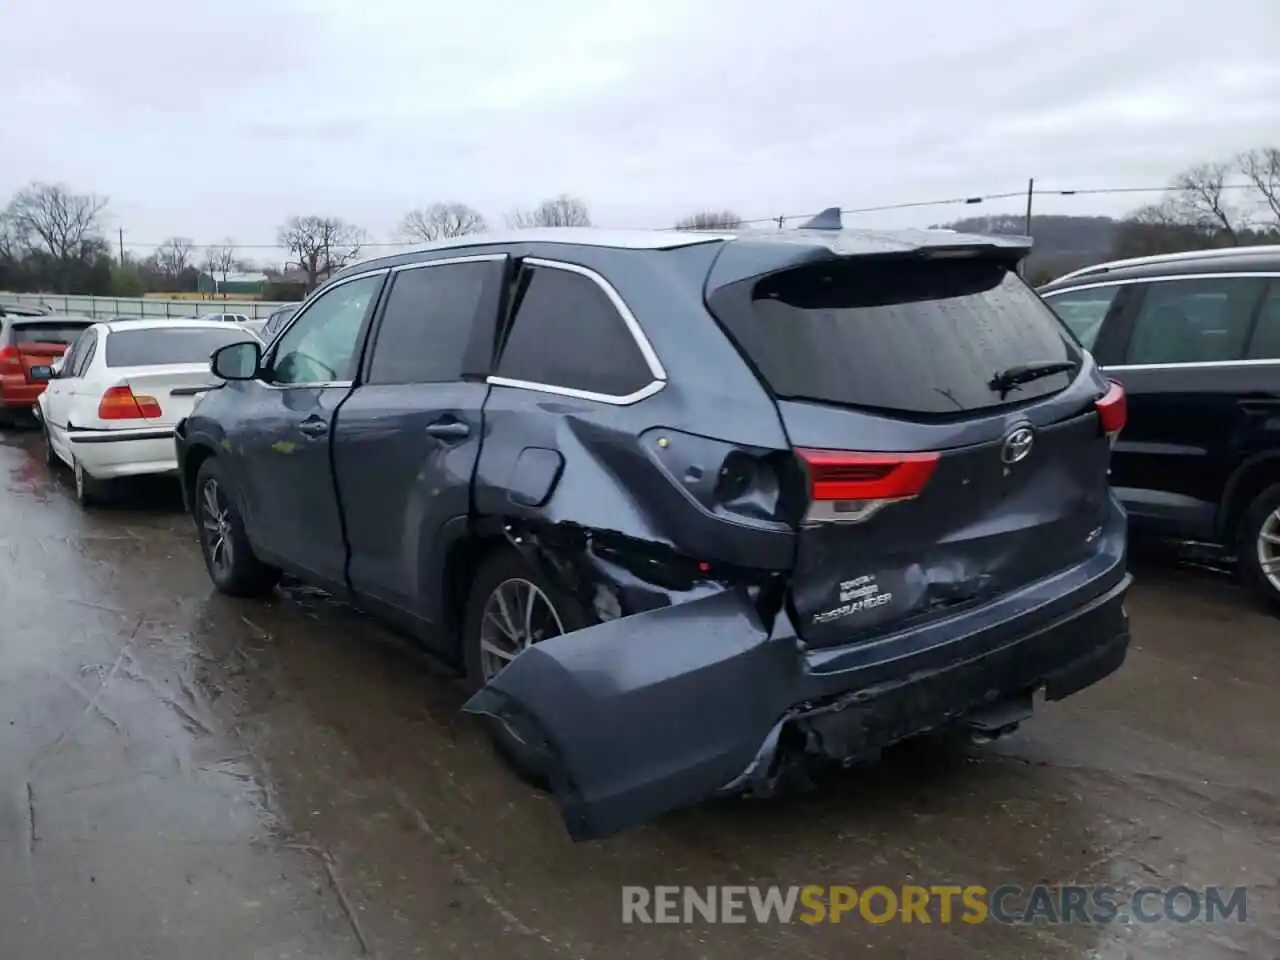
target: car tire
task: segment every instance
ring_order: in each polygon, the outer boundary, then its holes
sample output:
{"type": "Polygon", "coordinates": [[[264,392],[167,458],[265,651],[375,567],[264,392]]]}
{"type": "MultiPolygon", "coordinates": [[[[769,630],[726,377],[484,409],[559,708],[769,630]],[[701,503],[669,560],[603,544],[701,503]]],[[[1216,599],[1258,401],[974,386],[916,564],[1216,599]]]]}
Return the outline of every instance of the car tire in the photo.
{"type": "Polygon", "coordinates": [[[60,465],[61,461],[54,449],[49,429],[47,422],[41,421],[45,452],[45,463],[51,472],[55,470],[60,465]]]}
{"type": "Polygon", "coordinates": [[[105,483],[89,474],[78,459],[73,458],[72,468],[75,498],[78,504],[85,509],[91,508],[101,503],[105,498],[107,488],[105,483]]]}
{"type": "MultiPolygon", "coordinates": [[[[520,644],[536,643],[562,633],[569,633],[592,625],[597,621],[582,605],[552,583],[514,548],[504,547],[486,557],[478,569],[467,601],[463,627],[464,655],[467,683],[472,692],[480,689],[496,674],[494,654],[486,653],[486,642],[492,643],[490,627],[485,624],[494,609],[501,609],[497,599],[500,594],[509,607],[521,597],[533,596],[535,600],[535,637],[531,640],[520,639],[520,644]]],[[[550,755],[535,729],[518,730],[494,717],[485,717],[486,727],[497,751],[520,778],[531,785],[544,790],[550,787],[550,755]]],[[[512,639],[505,631],[498,631],[504,641],[512,639]]],[[[499,625],[496,617],[492,622],[493,630],[499,625]]],[[[522,622],[515,629],[524,634],[522,622]]]]}
{"type": "Polygon", "coordinates": [[[219,459],[211,456],[199,468],[193,494],[192,512],[199,536],[202,555],[209,575],[218,591],[229,596],[255,598],[268,595],[279,581],[282,571],[259,560],[249,544],[231,484],[219,459]]]}
{"type": "Polygon", "coordinates": [[[1280,484],[1275,484],[1263,490],[1251,503],[1243,515],[1239,526],[1236,547],[1236,555],[1240,574],[1245,583],[1276,612],[1280,612],[1280,484]]]}

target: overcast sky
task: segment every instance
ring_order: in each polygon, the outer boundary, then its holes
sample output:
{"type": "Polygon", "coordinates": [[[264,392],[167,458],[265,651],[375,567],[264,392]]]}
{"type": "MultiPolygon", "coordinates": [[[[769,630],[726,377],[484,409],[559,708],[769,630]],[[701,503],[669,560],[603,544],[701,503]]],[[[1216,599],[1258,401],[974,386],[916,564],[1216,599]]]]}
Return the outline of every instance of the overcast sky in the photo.
{"type": "MultiPolygon", "coordinates": [[[[664,226],[698,207],[729,207],[746,217],[1020,190],[1030,175],[1047,189],[1159,185],[1186,164],[1280,141],[1280,0],[1039,0],[1032,2],[917,0],[626,0],[449,0],[109,0],[0,0],[0,197],[32,180],[55,181],[110,197],[110,227],[139,249],[177,233],[208,244],[229,236],[242,244],[273,243],[280,221],[299,212],[342,216],[387,239],[406,209],[438,200],[467,201],[500,225],[504,212],[563,191],[583,197],[601,226],[664,226]]],[[[1019,211],[1019,200],[865,216],[873,225],[925,225],[970,213],[1019,211]]],[[[1147,197],[1044,198],[1039,212],[1120,213],[1147,197]]]]}

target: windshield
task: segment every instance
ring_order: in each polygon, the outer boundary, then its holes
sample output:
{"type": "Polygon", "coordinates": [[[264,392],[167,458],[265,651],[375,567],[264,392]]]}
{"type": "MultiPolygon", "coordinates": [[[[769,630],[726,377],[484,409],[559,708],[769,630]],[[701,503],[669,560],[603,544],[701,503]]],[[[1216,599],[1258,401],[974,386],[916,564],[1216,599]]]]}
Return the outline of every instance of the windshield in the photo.
{"type": "Polygon", "coordinates": [[[940,417],[1023,402],[1063,390],[1078,371],[1082,356],[1059,320],[1005,263],[989,260],[881,260],[855,258],[803,267],[765,277],[756,285],[750,309],[719,318],[777,396],[927,417],[940,417]],[[1005,393],[992,385],[994,377],[1027,364],[1040,365],[1066,362],[1068,369],[1021,384],[1005,393]]]}
{"type": "Polygon", "coordinates": [[[112,332],[106,339],[105,358],[107,367],[125,367],[203,363],[208,362],[212,353],[222,346],[254,339],[247,331],[237,328],[224,330],[204,328],[151,328],[144,330],[112,332]]]}

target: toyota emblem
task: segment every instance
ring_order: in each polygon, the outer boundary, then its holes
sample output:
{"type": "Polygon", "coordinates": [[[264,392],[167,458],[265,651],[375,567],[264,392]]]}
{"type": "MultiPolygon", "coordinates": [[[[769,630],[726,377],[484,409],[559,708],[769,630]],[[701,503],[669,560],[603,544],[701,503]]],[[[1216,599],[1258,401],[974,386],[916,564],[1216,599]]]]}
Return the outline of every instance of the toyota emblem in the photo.
{"type": "Polygon", "coordinates": [[[1016,429],[1009,434],[1004,442],[1001,453],[1002,462],[1007,465],[1015,464],[1025,459],[1031,452],[1035,440],[1034,433],[1030,427],[1024,426],[1016,429]]]}

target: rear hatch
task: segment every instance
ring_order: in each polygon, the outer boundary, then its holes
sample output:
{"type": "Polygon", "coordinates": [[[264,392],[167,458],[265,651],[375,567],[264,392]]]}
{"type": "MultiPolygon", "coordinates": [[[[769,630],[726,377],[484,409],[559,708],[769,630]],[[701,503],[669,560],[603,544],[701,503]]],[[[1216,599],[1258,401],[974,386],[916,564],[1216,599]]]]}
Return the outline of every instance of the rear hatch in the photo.
{"type": "Polygon", "coordinates": [[[210,370],[210,355],[220,347],[231,343],[254,339],[252,334],[236,326],[228,325],[224,327],[153,327],[112,331],[106,336],[105,363],[108,374],[115,377],[100,408],[103,419],[124,421],[121,426],[153,425],[171,426],[190,414],[198,398],[217,382],[210,370]]]}
{"type": "Polygon", "coordinates": [[[1054,315],[1016,275],[1014,256],[951,255],[832,258],[753,279],[749,298],[740,291],[711,292],[709,307],[773,394],[795,454],[790,479],[791,518],[799,534],[790,600],[802,638],[811,646],[829,646],[877,636],[976,606],[1088,557],[1107,512],[1110,445],[1097,404],[1108,385],[1054,315]]]}
{"type": "Polygon", "coordinates": [[[7,342],[4,349],[0,351],[0,369],[7,373],[17,373],[20,369],[27,383],[44,381],[32,381],[30,374],[31,367],[49,365],[65,353],[69,346],[93,321],[87,318],[80,320],[63,318],[53,319],[10,318],[7,342]]]}

